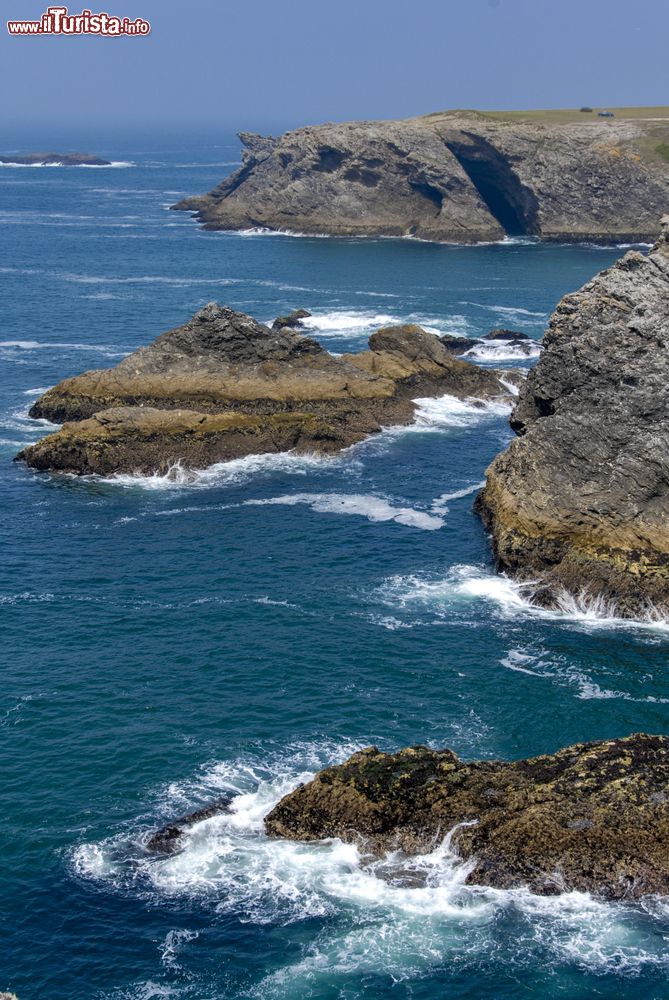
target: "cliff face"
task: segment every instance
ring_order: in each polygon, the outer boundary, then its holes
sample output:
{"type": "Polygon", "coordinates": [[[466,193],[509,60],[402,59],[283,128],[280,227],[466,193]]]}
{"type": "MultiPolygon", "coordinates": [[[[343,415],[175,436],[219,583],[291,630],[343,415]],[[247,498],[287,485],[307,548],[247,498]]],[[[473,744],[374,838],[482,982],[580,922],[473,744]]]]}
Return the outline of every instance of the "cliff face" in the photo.
{"type": "Polygon", "coordinates": [[[411,235],[430,240],[471,242],[501,239],[504,234],[531,235],[554,240],[648,240],[657,235],[657,220],[669,204],[669,165],[654,149],[669,138],[669,121],[652,119],[615,120],[555,124],[519,119],[508,121],[473,112],[450,112],[402,121],[344,123],[303,128],[273,139],[242,132],[243,166],[208,194],[181,201],[175,208],[195,212],[205,228],[234,230],[253,227],[337,235],[411,235]]]}
{"type": "Polygon", "coordinates": [[[37,469],[108,475],[117,472],[164,472],[177,462],[196,469],[245,455],[286,451],[332,452],[352,444],[390,424],[410,424],[415,416],[413,398],[434,395],[487,398],[504,396],[507,392],[495,372],[454,358],[437,337],[415,326],[386,328],[371,337],[368,351],[335,358],[315,341],[292,330],[283,324],[272,330],[241,313],[210,302],[185,324],[166,332],[110,369],[87,372],[59,383],[35,402],[30,416],[66,422],[61,429],[26,449],[18,457],[37,469]]]}
{"type": "Polygon", "coordinates": [[[525,886],[542,895],[574,890],[595,892],[612,899],[634,899],[646,893],[669,892],[669,801],[666,790],[669,779],[669,738],[637,734],[623,739],[573,745],[553,754],[517,761],[462,762],[452,751],[413,747],[391,755],[372,748],[358,752],[341,766],[330,767],[283,798],[264,821],[268,834],[307,842],[336,837],[359,845],[363,855],[379,856],[398,849],[410,855],[431,852],[451,833],[451,845],[469,866],[466,882],[506,888],[525,886]]]}
{"type": "Polygon", "coordinates": [[[661,237],[647,257],[631,251],[575,293],[563,297],[551,319],[541,358],[523,385],[510,423],[520,436],[491,465],[477,505],[491,531],[499,568],[522,579],[534,581],[538,600],[558,605],[563,591],[603,598],[615,605],[617,613],[632,616],[669,612],[669,216],[663,217],[661,237]]]}

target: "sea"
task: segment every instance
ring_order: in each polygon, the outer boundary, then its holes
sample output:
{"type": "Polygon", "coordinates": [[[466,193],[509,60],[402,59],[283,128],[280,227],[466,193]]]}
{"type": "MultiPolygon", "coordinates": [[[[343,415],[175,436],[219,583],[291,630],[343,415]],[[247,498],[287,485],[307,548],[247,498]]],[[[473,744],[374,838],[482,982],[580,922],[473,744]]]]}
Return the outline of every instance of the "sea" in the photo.
{"type": "MultiPolygon", "coordinates": [[[[312,312],[306,331],[334,353],[357,350],[382,325],[412,321],[436,332],[480,337],[494,327],[513,328],[539,341],[558,300],[619,257],[626,247],[544,245],[524,238],[477,246],[436,245],[409,239],[320,238],[288,234],[203,232],[189,215],[168,210],[182,196],[208,191],[240,162],[239,142],[213,129],[207,136],[148,134],[67,143],[111,159],[109,168],[0,167],[0,567],[2,815],[1,837],[0,984],[23,1000],[455,1000],[459,998],[665,998],[669,996],[669,899],[611,904],[579,891],[548,897],[465,884],[468,872],[444,839],[402,875],[402,858],[365,867],[355,847],[338,841],[307,845],[266,838],[262,819],[279,799],[321,768],[371,744],[390,751],[414,744],[451,748],[465,759],[510,759],[550,752],[572,742],[667,730],[669,628],[665,622],[631,622],[575,596],[551,613],[534,606],[527,590],[494,572],[488,538],[472,508],[489,462],[511,439],[508,401],[421,400],[413,427],[392,427],[335,457],[261,454],[189,473],[178,463],[166,474],[75,477],[37,473],[12,459],[54,426],[27,416],[32,401],[61,378],[111,365],[214,299],[266,322],[297,306],[312,312]],[[231,812],[194,825],[181,852],[166,857],[147,852],[145,844],[156,828],[229,792],[235,795],[231,812]]],[[[537,344],[529,359],[508,348],[473,348],[477,364],[527,368],[541,351],[537,344]]]]}

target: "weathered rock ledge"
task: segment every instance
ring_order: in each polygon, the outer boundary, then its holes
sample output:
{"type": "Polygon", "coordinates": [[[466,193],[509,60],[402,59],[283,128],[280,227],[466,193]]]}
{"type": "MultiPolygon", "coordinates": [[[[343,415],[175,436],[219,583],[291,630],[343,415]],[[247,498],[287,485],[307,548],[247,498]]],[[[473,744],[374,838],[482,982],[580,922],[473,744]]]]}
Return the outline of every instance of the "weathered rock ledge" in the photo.
{"type": "Polygon", "coordinates": [[[521,580],[534,581],[535,598],[544,604],[562,606],[566,594],[597,602],[604,611],[630,617],[669,615],[669,215],[662,218],[662,235],[647,257],[631,251],[576,292],[563,298],[552,316],[541,357],[521,389],[510,423],[519,436],[489,467],[485,486],[476,503],[490,531],[498,568],[521,580]]]}
{"type": "Polygon", "coordinates": [[[268,834],[305,842],[337,837],[359,845],[364,855],[379,856],[396,849],[411,855],[432,851],[453,830],[451,845],[463,861],[471,862],[466,882],[504,888],[525,886],[542,895],[571,890],[589,891],[610,899],[635,899],[647,893],[669,894],[669,737],[636,734],[623,739],[577,744],[545,756],[509,762],[493,761],[462,762],[452,751],[413,747],[394,754],[382,753],[374,747],[355,753],[345,764],[325,769],[310,782],[284,797],[264,820],[268,834]]]}
{"type": "Polygon", "coordinates": [[[471,111],[442,112],[408,120],[335,123],[298,129],[277,138],[240,133],[244,148],[242,167],[207,194],[183,200],[173,208],[194,212],[205,229],[267,228],[308,234],[410,236],[428,240],[466,243],[499,240],[506,234],[535,236],[546,240],[651,241],[658,233],[657,221],[669,202],[669,165],[660,153],[669,138],[669,120],[657,118],[657,110],[646,118],[585,119],[557,124],[534,116],[504,116],[471,111]]]}
{"type": "Polygon", "coordinates": [[[110,369],[87,372],[63,381],[38,398],[29,415],[65,424],[62,428],[16,456],[37,469],[108,475],[117,472],[165,472],[178,461],[185,468],[197,468],[246,455],[287,451],[330,453],[355,443],[386,425],[412,423],[415,411],[414,398],[446,394],[487,399],[508,394],[497,373],[455,358],[437,337],[415,326],[385,327],[370,338],[368,351],[335,358],[314,340],[281,323],[273,330],[236,311],[210,302],[183,326],[169,330],[110,369]]]}

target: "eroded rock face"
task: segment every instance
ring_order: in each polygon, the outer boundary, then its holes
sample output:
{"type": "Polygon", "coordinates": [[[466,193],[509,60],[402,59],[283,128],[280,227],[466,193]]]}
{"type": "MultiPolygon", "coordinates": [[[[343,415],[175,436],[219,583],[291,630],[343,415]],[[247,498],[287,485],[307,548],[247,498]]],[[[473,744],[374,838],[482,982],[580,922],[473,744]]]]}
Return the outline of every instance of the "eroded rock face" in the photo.
{"type": "Polygon", "coordinates": [[[398,849],[410,854],[429,852],[453,829],[452,845],[463,860],[473,862],[466,882],[506,888],[525,886],[540,894],[552,894],[566,890],[592,891],[611,899],[633,899],[647,893],[669,892],[669,737],[636,734],[624,739],[578,744],[549,755],[511,762],[491,761],[464,763],[451,751],[413,747],[394,754],[382,753],[373,747],[355,754],[343,765],[329,768],[282,799],[264,821],[269,834],[306,842],[333,837],[358,844],[374,857],[398,849]]]}
{"type": "Polygon", "coordinates": [[[657,221],[669,200],[669,168],[654,148],[669,138],[669,126],[652,118],[548,124],[517,117],[507,121],[484,113],[452,111],[401,121],[330,124],[300,129],[274,139],[243,133],[243,166],[208,194],[183,200],[175,208],[194,212],[207,229],[234,229],[253,227],[337,235],[412,235],[429,240],[467,242],[498,240],[505,234],[521,234],[556,240],[649,240],[657,235],[657,221]]]}
{"type": "Polygon", "coordinates": [[[490,531],[499,568],[519,578],[536,582],[536,598],[544,603],[561,605],[565,593],[605,601],[612,613],[635,617],[669,613],[669,217],[664,218],[661,238],[647,257],[631,251],[577,292],[563,297],[550,321],[541,358],[521,388],[511,422],[519,437],[489,466],[486,486],[476,503],[490,531]]]}
{"type": "Polygon", "coordinates": [[[177,463],[191,470],[246,455],[287,451],[330,453],[357,442],[386,425],[411,423],[415,412],[414,397],[445,394],[491,398],[507,393],[497,374],[453,358],[437,338],[418,327],[387,328],[370,337],[370,351],[334,358],[315,341],[283,325],[272,330],[241,313],[211,302],[184,325],[169,331],[110,369],[90,372],[62,381],[36,401],[29,414],[65,425],[16,456],[37,469],[107,475],[117,472],[164,472],[177,463]]]}

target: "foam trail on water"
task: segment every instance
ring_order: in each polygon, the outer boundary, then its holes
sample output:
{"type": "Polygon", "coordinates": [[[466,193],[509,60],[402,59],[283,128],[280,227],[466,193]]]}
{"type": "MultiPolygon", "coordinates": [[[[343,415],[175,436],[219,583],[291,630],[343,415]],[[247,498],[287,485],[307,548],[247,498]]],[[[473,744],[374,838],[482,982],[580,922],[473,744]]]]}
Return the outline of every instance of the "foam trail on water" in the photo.
{"type": "Polygon", "coordinates": [[[305,504],[316,512],[363,516],[373,522],[385,522],[390,521],[407,526],[428,530],[437,530],[442,527],[444,522],[441,516],[408,507],[396,507],[384,499],[374,496],[347,494],[316,494],[305,493],[280,496],[267,499],[246,501],[246,505],[285,505],[290,506],[305,504]]]}
{"type": "Polygon", "coordinates": [[[449,510],[448,505],[451,501],[461,499],[476,493],[485,486],[485,481],[480,481],[456,491],[442,494],[434,500],[431,507],[431,511],[436,514],[447,514],[449,510]]]}

